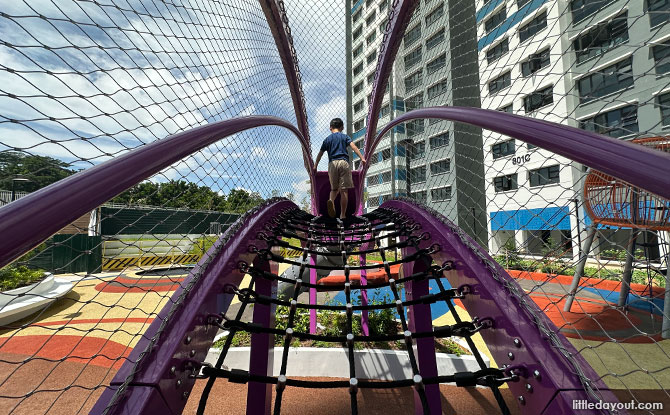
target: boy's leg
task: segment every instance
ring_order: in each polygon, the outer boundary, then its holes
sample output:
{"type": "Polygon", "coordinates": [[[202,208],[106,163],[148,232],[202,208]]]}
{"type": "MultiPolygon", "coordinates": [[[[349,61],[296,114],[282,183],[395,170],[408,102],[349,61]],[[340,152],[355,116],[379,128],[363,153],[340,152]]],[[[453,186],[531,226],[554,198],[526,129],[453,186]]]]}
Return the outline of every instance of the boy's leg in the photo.
{"type": "Polygon", "coordinates": [[[330,162],[328,167],[329,179],[331,189],[329,197],[327,204],[328,215],[332,218],[334,218],[336,214],[334,201],[338,193],[339,189],[339,184],[340,182],[336,166],[334,162],[330,162]]]}
{"type": "Polygon", "coordinates": [[[350,164],[346,161],[343,161],[342,166],[342,174],[340,184],[341,210],[340,218],[342,219],[346,218],[347,209],[348,205],[348,189],[354,187],[353,182],[351,168],[350,164]]]}
{"type": "Polygon", "coordinates": [[[342,219],[346,218],[346,213],[348,205],[348,189],[343,187],[340,191],[341,205],[341,209],[340,218],[342,219]]]}

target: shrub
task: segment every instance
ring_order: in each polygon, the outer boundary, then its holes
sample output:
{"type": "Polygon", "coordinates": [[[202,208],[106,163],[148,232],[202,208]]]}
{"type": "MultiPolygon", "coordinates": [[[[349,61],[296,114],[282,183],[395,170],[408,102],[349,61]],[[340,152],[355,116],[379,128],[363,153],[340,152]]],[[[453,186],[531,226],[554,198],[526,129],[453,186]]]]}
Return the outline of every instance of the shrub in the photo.
{"type": "Polygon", "coordinates": [[[31,269],[25,266],[9,266],[0,269],[0,291],[5,291],[29,285],[44,279],[44,270],[37,270],[31,269]]]}

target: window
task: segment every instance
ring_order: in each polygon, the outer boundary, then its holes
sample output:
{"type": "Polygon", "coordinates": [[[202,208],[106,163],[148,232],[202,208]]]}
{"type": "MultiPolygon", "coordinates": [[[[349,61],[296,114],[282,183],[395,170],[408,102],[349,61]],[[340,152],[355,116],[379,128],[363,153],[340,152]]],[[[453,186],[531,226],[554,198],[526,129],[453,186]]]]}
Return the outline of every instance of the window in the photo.
{"type": "Polygon", "coordinates": [[[362,8],[361,8],[353,15],[352,20],[352,22],[355,24],[361,18],[362,14],[362,8]]]}
{"type": "Polygon", "coordinates": [[[497,93],[501,90],[511,85],[511,72],[509,71],[494,79],[488,83],[489,95],[493,95],[497,93]]]}
{"type": "Polygon", "coordinates": [[[406,70],[417,64],[421,61],[422,53],[422,47],[418,47],[418,48],[412,51],[404,56],[404,66],[406,70]]]}
{"type": "Polygon", "coordinates": [[[370,186],[374,186],[380,184],[379,177],[378,175],[369,175],[367,179],[367,185],[370,186]]]}
{"type": "Polygon", "coordinates": [[[555,165],[553,166],[545,167],[529,171],[528,174],[530,187],[542,186],[545,185],[559,183],[560,181],[560,173],[559,175],[560,165],[555,165]]]}
{"type": "Polygon", "coordinates": [[[632,86],[634,82],[632,71],[632,57],[609,66],[590,75],[580,79],[577,83],[581,103],[585,103],[632,86]]]}
{"type": "Polygon", "coordinates": [[[368,85],[372,85],[374,81],[375,77],[375,72],[371,72],[367,77],[367,83],[368,85]]]}
{"type": "Polygon", "coordinates": [[[445,32],[444,28],[443,28],[426,40],[426,47],[427,51],[428,51],[434,48],[440,44],[445,40],[445,32]]]}
{"type": "Polygon", "coordinates": [[[447,186],[445,187],[431,189],[431,198],[433,202],[450,200],[451,198],[451,186],[447,186]]]}
{"type": "Polygon", "coordinates": [[[393,198],[391,194],[381,195],[382,202],[385,202],[392,199],[393,198]]]}
{"type": "Polygon", "coordinates": [[[363,51],[363,44],[361,44],[353,50],[353,57],[354,59],[361,55],[361,54],[363,51]]]}
{"type": "Polygon", "coordinates": [[[430,166],[431,175],[436,175],[444,173],[448,173],[450,170],[450,160],[448,159],[444,159],[446,160],[442,160],[431,163],[430,166]]]}
{"type": "Polygon", "coordinates": [[[577,63],[581,63],[589,59],[602,54],[618,45],[628,41],[627,12],[614,18],[610,21],[599,25],[580,36],[572,43],[576,53],[577,63]]]}
{"type": "Polygon", "coordinates": [[[374,2],[374,0],[366,0],[366,8],[369,8],[374,2]]]}
{"type": "Polygon", "coordinates": [[[421,26],[419,23],[418,25],[406,32],[406,33],[403,39],[404,45],[405,48],[409,47],[421,38],[421,26]]]}
{"type": "Polygon", "coordinates": [[[405,78],[404,82],[405,84],[405,91],[408,92],[413,90],[422,85],[423,81],[423,75],[422,71],[419,71],[405,78]]]}
{"type": "Polygon", "coordinates": [[[381,183],[387,183],[391,181],[392,179],[392,172],[390,171],[386,171],[381,174],[381,183]]]}
{"type": "Polygon", "coordinates": [[[670,21],[670,0],[647,0],[647,10],[650,16],[650,23],[652,27],[665,23],[670,21]]]}
{"type": "Polygon", "coordinates": [[[390,114],[390,107],[387,103],[387,105],[383,106],[380,111],[380,118],[387,116],[390,114]]]}
{"type": "Polygon", "coordinates": [[[578,23],[614,1],[615,0],[572,0],[570,3],[570,7],[574,24],[578,23]]]}
{"type": "Polygon", "coordinates": [[[362,25],[355,29],[352,35],[353,40],[355,40],[362,35],[363,28],[362,25]]]}
{"type": "Polygon", "coordinates": [[[376,32],[377,31],[373,32],[366,38],[366,43],[368,46],[372,44],[375,41],[376,37],[376,32]]]}
{"type": "Polygon", "coordinates": [[[547,15],[546,10],[542,12],[528,23],[519,29],[519,34],[520,42],[523,42],[542,30],[547,27],[547,15]]]}
{"type": "Polygon", "coordinates": [[[361,160],[359,159],[354,161],[354,169],[359,169],[361,164],[361,160]]]}
{"type": "Polygon", "coordinates": [[[386,12],[386,10],[388,6],[388,0],[385,0],[381,2],[379,6],[379,11],[382,12],[386,12]]]}
{"type": "Polygon", "coordinates": [[[505,141],[495,144],[491,146],[491,150],[494,160],[502,157],[515,154],[515,142],[514,138],[509,140],[505,141]]]}
{"type": "Polygon", "coordinates": [[[369,65],[371,63],[376,62],[377,58],[377,51],[374,51],[374,52],[368,55],[366,59],[366,63],[369,65]]]}
{"type": "Polygon", "coordinates": [[[446,78],[428,88],[427,91],[428,99],[431,99],[436,97],[447,91],[448,87],[448,82],[446,78]]]}
{"type": "Polygon", "coordinates": [[[670,72],[670,39],[662,44],[658,45],[652,47],[652,52],[655,62],[655,66],[656,74],[660,75],[665,74],[670,72]]]}
{"type": "Polygon", "coordinates": [[[580,128],[590,131],[616,138],[639,132],[637,109],[637,105],[630,105],[599,114],[593,117],[586,119],[580,121],[580,128]]]}
{"type": "Polygon", "coordinates": [[[498,111],[510,113],[513,113],[513,104],[509,104],[505,106],[498,109],[498,111]]]}
{"type": "Polygon", "coordinates": [[[427,201],[427,191],[425,190],[421,190],[423,191],[412,192],[410,195],[411,198],[419,202],[424,203],[427,201]]]}
{"type": "Polygon", "coordinates": [[[520,9],[531,1],[532,0],[517,0],[517,5],[518,9],[520,9]]]}
{"type": "Polygon", "coordinates": [[[361,120],[354,122],[353,127],[354,131],[358,131],[362,129],[364,127],[364,123],[365,121],[366,120],[362,119],[361,120]]]}
{"type": "Polygon", "coordinates": [[[410,183],[421,183],[426,181],[426,174],[427,170],[425,165],[414,168],[412,168],[411,167],[409,176],[410,178],[410,183]]]}
{"type": "Polygon", "coordinates": [[[362,91],[363,87],[363,83],[362,81],[360,82],[354,86],[353,90],[354,94],[357,94],[362,91]]]}
{"type": "Polygon", "coordinates": [[[355,104],[354,105],[354,112],[356,113],[364,109],[364,104],[363,100],[361,100],[355,104]]]}
{"type": "Polygon", "coordinates": [[[521,63],[522,76],[525,77],[529,76],[550,65],[550,57],[549,48],[544,50],[530,55],[529,59],[521,63]]]}
{"type": "Polygon", "coordinates": [[[374,22],[376,18],[376,10],[367,17],[366,18],[366,26],[371,26],[374,22]]]}
{"type": "Polygon", "coordinates": [[[373,165],[379,163],[380,161],[379,157],[379,153],[375,153],[371,155],[371,156],[368,160],[370,165],[373,165]]]}
{"type": "Polygon", "coordinates": [[[444,8],[442,4],[441,5],[429,13],[425,18],[425,24],[426,28],[430,27],[433,24],[439,20],[444,14],[444,8]]]}
{"type": "Polygon", "coordinates": [[[385,161],[390,159],[391,157],[391,149],[389,148],[382,150],[381,155],[382,153],[382,161],[385,161]]]}
{"type": "Polygon", "coordinates": [[[423,133],[424,129],[424,119],[416,119],[406,123],[406,133],[408,137],[411,137],[415,135],[423,133]]]}
{"type": "Polygon", "coordinates": [[[661,117],[661,121],[662,125],[666,126],[670,125],[670,93],[666,93],[658,96],[658,106],[660,107],[661,117]]]}
{"type": "Polygon", "coordinates": [[[553,103],[553,85],[534,92],[524,98],[524,108],[526,113],[530,113],[540,108],[553,103]]]}
{"type": "Polygon", "coordinates": [[[409,154],[408,156],[410,160],[415,160],[423,158],[425,155],[426,148],[425,143],[425,141],[420,141],[409,145],[409,154]]]}
{"type": "Polygon", "coordinates": [[[385,32],[386,28],[387,20],[383,20],[379,27],[380,33],[383,34],[385,32]]]}
{"type": "Polygon", "coordinates": [[[405,100],[405,105],[406,111],[408,111],[416,109],[423,107],[423,92],[420,93],[409,98],[405,100]]]}
{"type": "Polygon", "coordinates": [[[443,69],[446,65],[446,54],[442,54],[428,63],[426,66],[426,75],[430,75],[441,69],[443,69]]]}
{"type": "Polygon", "coordinates": [[[445,132],[438,135],[429,138],[429,142],[431,150],[450,145],[449,144],[449,132],[445,132]]]}
{"type": "Polygon", "coordinates": [[[494,46],[488,49],[486,53],[487,59],[487,63],[490,64],[497,60],[509,51],[509,42],[508,38],[506,38],[494,46]]]}
{"type": "Polygon", "coordinates": [[[485,31],[487,34],[493,31],[497,27],[503,23],[507,17],[506,13],[506,9],[504,6],[500,11],[490,16],[484,23],[485,31]]]}
{"type": "Polygon", "coordinates": [[[363,64],[362,62],[354,68],[353,72],[354,76],[356,76],[362,72],[363,68],[363,64]]]}
{"type": "Polygon", "coordinates": [[[514,190],[518,189],[517,180],[517,175],[515,172],[514,174],[495,177],[493,181],[494,187],[496,193],[505,191],[514,190]]]}

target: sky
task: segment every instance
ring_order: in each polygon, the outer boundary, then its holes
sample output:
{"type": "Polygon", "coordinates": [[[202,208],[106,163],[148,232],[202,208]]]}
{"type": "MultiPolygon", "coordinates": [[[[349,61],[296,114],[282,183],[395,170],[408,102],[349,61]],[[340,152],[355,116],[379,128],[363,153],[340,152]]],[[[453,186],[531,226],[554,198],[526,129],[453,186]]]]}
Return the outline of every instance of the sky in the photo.
{"type": "MultiPolygon", "coordinates": [[[[64,160],[77,169],[86,169],[145,144],[200,125],[246,115],[274,115],[295,123],[295,114],[276,46],[256,0],[185,1],[121,0],[78,1],[68,0],[18,0],[0,3],[0,37],[5,43],[0,45],[0,150],[13,149],[64,160]]],[[[265,197],[276,189],[282,194],[293,193],[299,201],[308,194],[309,187],[298,141],[290,132],[276,127],[264,127],[228,137],[165,170],[150,180],[157,181],[183,179],[211,187],[224,194],[237,187],[259,192],[265,197]]],[[[288,3],[288,15],[302,76],[313,149],[317,149],[328,132],[328,123],[332,117],[346,118],[344,2],[295,0],[288,3]]]]}

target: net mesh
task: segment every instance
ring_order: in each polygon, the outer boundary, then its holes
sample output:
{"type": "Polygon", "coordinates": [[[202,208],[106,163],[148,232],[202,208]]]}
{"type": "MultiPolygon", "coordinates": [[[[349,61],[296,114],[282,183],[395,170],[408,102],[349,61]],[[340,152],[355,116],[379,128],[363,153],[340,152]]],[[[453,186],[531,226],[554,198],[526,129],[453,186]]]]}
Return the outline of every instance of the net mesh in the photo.
{"type": "MultiPolygon", "coordinates": [[[[290,29],[306,105],[312,155],[317,153],[333,117],[345,118],[346,131],[363,150],[371,117],[378,117],[377,130],[404,112],[431,106],[473,106],[542,119],[632,141],[655,151],[668,151],[670,116],[670,2],[662,0],[535,1],[427,0],[416,3],[393,64],[378,114],[368,114],[389,16],[402,2],[363,0],[355,2],[305,1],[281,2],[290,29]]],[[[664,331],[664,303],[670,253],[670,201],[544,149],[499,134],[444,120],[413,120],[392,129],[369,154],[364,194],[365,211],[371,214],[386,200],[406,196],[443,214],[471,236],[501,264],[569,340],[607,386],[618,391],[621,401],[649,402],[644,390],[658,390],[654,398],[670,404],[670,323],[664,331]]],[[[0,4],[0,204],[5,205],[58,181],[150,143],[199,126],[246,115],[272,115],[298,123],[281,56],[261,4],[253,1],[21,1],[0,4]]],[[[182,285],[189,270],[236,219],[271,197],[284,196],[310,211],[310,184],[296,136],[280,127],[261,127],[229,136],[192,154],[78,219],[5,268],[0,279],[3,292],[41,280],[44,272],[51,273],[38,297],[49,300],[20,316],[15,310],[20,290],[0,298],[0,403],[10,413],[87,413],[163,307],[174,302],[171,295],[182,285]]],[[[449,316],[433,314],[435,326],[450,324],[449,316]]],[[[365,167],[354,154],[353,167],[365,167]]]]}

